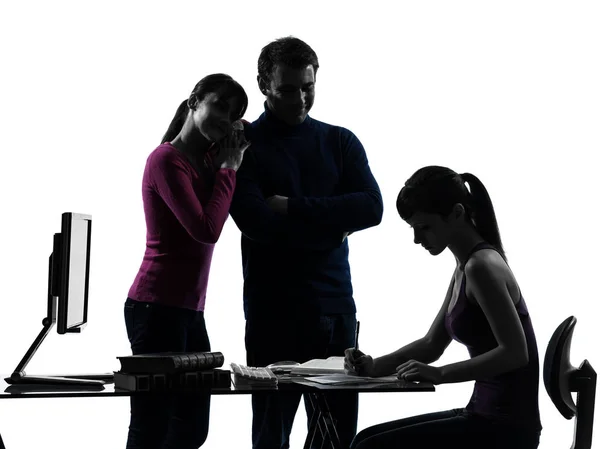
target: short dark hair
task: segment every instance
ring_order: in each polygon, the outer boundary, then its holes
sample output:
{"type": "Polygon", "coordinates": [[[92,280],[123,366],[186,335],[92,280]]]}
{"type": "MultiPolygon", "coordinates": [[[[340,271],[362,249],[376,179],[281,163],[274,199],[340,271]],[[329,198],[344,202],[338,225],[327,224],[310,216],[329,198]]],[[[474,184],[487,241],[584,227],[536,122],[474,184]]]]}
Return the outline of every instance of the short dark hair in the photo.
{"type": "Polygon", "coordinates": [[[288,36],[275,40],[264,47],[261,51],[258,61],[258,74],[261,79],[268,82],[270,80],[276,65],[281,63],[297,69],[303,68],[308,65],[312,65],[316,74],[319,67],[318,58],[314,50],[307,44],[303,41],[292,36],[288,36]]]}
{"type": "Polygon", "coordinates": [[[484,185],[475,175],[468,173],[460,174],[448,168],[439,166],[427,166],[418,170],[408,179],[398,195],[396,204],[398,212],[403,220],[408,220],[416,212],[420,212],[436,214],[446,217],[451,213],[454,205],[458,203],[462,204],[466,211],[467,217],[473,221],[476,229],[484,240],[493,246],[505,257],[504,251],[492,202],[484,185]],[[466,182],[469,186],[470,190],[466,187],[466,182]]]}
{"type": "Polygon", "coordinates": [[[208,75],[203,78],[196,84],[189,97],[180,104],[170,125],[167,131],[163,137],[161,143],[169,142],[174,139],[181,130],[186,119],[190,109],[195,109],[200,102],[210,93],[219,93],[226,99],[234,97],[239,99],[242,104],[241,109],[238,114],[239,118],[243,117],[248,105],[248,97],[243,87],[230,76],[222,73],[208,75]]]}

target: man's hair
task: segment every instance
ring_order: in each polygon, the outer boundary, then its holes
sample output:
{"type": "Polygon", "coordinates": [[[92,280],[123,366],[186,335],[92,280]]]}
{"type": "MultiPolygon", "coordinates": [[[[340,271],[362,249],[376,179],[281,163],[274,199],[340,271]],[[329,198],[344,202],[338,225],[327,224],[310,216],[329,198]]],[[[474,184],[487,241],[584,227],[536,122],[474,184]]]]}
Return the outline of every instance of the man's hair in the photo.
{"type": "Polygon", "coordinates": [[[304,68],[308,65],[312,65],[316,74],[319,67],[318,58],[315,52],[310,46],[300,39],[290,36],[275,40],[264,47],[261,51],[258,61],[258,73],[260,78],[264,81],[269,82],[277,64],[284,64],[290,67],[298,69],[304,68]]]}

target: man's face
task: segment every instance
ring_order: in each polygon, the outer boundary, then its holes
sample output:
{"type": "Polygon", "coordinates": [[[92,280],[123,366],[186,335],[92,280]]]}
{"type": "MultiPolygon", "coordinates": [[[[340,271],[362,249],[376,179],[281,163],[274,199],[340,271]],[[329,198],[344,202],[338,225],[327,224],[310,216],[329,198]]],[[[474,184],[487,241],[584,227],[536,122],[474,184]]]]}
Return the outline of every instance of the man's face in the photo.
{"type": "Polygon", "coordinates": [[[312,65],[307,65],[306,67],[298,69],[282,64],[277,64],[271,76],[271,80],[263,80],[259,78],[259,86],[262,92],[266,95],[266,99],[269,110],[274,113],[277,118],[290,125],[295,125],[300,124],[304,121],[314,102],[315,90],[315,72],[312,65]]]}

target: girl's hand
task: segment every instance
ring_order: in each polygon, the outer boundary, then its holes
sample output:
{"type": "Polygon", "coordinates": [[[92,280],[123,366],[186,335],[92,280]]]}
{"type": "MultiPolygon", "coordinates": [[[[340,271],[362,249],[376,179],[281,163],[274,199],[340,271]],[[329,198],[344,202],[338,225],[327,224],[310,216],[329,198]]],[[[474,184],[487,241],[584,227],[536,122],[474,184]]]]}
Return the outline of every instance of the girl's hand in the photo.
{"type": "Polygon", "coordinates": [[[426,381],[431,382],[436,385],[442,382],[442,377],[440,368],[422,363],[414,360],[409,360],[396,368],[398,378],[402,380],[411,381],[426,381]]]}
{"type": "Polygon", "coordinates": [[[372,357],[363,353],[363,352],[354,348],[349,348],[345,350],[344,369],[346,373],[366,377],[374,377],[374,362],[372,357]]]}

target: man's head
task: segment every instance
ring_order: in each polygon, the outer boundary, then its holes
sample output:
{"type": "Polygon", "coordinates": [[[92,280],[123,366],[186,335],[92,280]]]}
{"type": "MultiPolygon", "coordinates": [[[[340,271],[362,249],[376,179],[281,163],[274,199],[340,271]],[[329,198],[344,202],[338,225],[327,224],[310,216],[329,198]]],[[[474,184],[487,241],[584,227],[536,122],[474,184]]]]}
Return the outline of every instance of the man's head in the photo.
{"type": "Polygon", "coordinates": [[[262,49],[258,62],[258,79],[259,88],[265,96],[269,110],[273,112],[276,117],[288,124],[293,125],[299,124],[304,121],[314,102],[316,75],[319,65],[317,55],[311,47],[301,40],[293,37],[286,37],[275,40],[262,49]]]}

